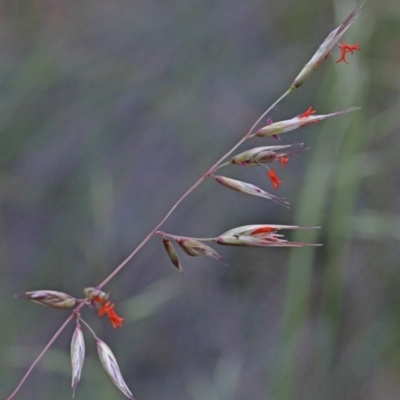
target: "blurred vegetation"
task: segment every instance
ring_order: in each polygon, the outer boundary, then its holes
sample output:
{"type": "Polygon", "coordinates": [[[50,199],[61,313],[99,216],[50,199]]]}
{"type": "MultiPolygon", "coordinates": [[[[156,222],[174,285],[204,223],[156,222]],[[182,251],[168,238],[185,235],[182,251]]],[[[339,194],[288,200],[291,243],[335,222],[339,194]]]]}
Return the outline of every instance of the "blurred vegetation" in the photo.
{"type": "MultiPolygon", "coordinates": [[[[341,1],[209,1],[68,1],[5,0],[0,3],[0,204],[1,315],[0,346],[1,353],[0,398],[6,398],[68,314],[14,299],[14,294],[37,289],[61,290],[80,297],[84,287],[97,285],[124,259],[165,214],[180,195],[247,131],[256,118],[284,91],[327,34],[342,22],[356,3],[341,1]]],[[[277,171],[283,181],[278,194],[292,202],[290,211],[270,202],[233,193],[210,181],[198,188],[177,210],[162,229],[175,234],[211,237],[239,225],[268,222],[322,227],[316,230],[291,235],[289,239],[323,243],[323,248],[283,249],[218,248],[230,266],[224,269],[214,259],[181,257],[186,275],[174,271],[158,238],[152,239],[106,288],[126,321],[122,329],[115,330],[88,308],[82,315],[113,350],[136,399],[215,400],[398,399],[400,360],[400,246],[400,154],[400,70],[400,4],[370,0],[343,40],[361,44],[362,51],[349,56],[349,65],[335,63],[337,50],[309,81],[272,111],[272,119],[289,118],[306,110],[311,104],[320,114],[359,105],[362,110],[283,135],[280,144],[303,142],[312,149],[291,158],[286,169],[277,171]]],[[[47,399],[71,398],[69,348],[72,324],[36,367],[16,398],[47,399]]],[[[93,341],[86,331],[87,357],[75,398],[122,398],[101,369],[93,341]]],[[[232,167],[223,174],[255,183],[272,192],[263,169],[240,170],[232,167]]],[[[271,139],[255,139],[257,146],[277,143],[271,139]]]]}

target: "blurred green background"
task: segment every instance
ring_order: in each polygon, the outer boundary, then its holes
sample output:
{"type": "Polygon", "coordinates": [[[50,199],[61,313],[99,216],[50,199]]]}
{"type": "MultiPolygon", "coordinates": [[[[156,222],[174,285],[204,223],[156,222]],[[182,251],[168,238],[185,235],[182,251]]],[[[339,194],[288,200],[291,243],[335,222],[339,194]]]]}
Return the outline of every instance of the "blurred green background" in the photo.
{"type": "MultiPolygon", "coordinates": [[[[53,334],[69,314],[12,298],[14,294],[37,289],[62,290],[80,298],[84,287],[98,284],[134,249],[188,187],[241,138],[260,114],[285,91],[328,33],[339,25],[356,5],[353,1],[191,0],[113,0],[59,1],[6,0],[0,2],[0,257],[1,261],[0,398],[6,398],[53,334]]],[[[321,114],[358,105],[362,110],[283,135],[280,144],[303,142],[312,149],[292,157],[285,170],[275,166],[283,182],[276,194],[288,198],[291,210],[259,198],[247,197],[207,181],[185,200],[162,229],[170,233],[208,238],[240,225],[259,223],[298,224],[323,228],[287,236],[291,239],[325,244],[322,248],[280,249],[216,248],[229,264],[229,269],[208,258],[191,258],[179,253],[186,274],[179,274],[169,262],[159,238],[153,238],[107,287],[119,313],[126,318],[122,329],[114,330],[105,319],[97,318],[94,310],[85,309],[83,315],[98,335],[113,349],[127,383],[137,399],[216,400],[400,399],[400,253],[399,158],[400,98],[400,3],[370,0],[343,39],[350,44],[360,42],[362,51],[348,56],[349,65],[334,63],[340,54],[338,48],[305,85],[285,99],[269,115],[275,120],[290,118],[312,106],[321,114]]],[[[71,398],[69,346],[74,324],[70,325],[34,370],[16,399],[67,399],[71,398]]],[[[123,398],[102,370],[92,338],[86,330],[87,357],[75,399],[123,398]]],[[[220,173],[273,190],[263,168],[228,168],[220,173]]],[[[273,139],[256,139],[241,149],[278,143],[273,139]]]]}

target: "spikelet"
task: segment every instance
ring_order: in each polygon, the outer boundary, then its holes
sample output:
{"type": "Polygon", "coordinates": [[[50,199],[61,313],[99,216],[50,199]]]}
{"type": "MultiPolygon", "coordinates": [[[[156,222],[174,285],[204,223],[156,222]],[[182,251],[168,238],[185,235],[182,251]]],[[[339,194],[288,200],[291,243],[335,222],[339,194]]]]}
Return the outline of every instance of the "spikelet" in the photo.
{"type": "Polygon", "coordinates": [[[69,308],[73,307],[76,303],[76,299],[69,295],[65,293],[57,291],[47,290],[39,290],[27,292],[23,294],[14,296],[22,299],[26,299],[36,303],[40,304],[54,308],[62,309],[69,308]]]}
{"type": "Polygon", "coordinates": [[[208,256],[216,259],[222,263],[226,265],[223,259],[215,250],[201,242],[197,240],[191,238],[181,237],[182,238],[176,237],[176,241],[185,253],[190,256],[208,256]]]}
{"type": "Polygon", "coordinates": [[[363,5],[363,2],[360,2],[341,25],[330,33],[307,64],[303,68],[292,83],[291,89],[294,90],[301,86],[311,75],[328,56],[331,50],[350,26],[359,14],[363,5]]]}
{"type": "Polygon", "coordinates": [[[121,374],[117,361],[110,348],[100,339],[96,338],[97,349],[101,363],[106,372],[117,387],[125,396],[132,400],[134,399],[121,374]]]}
{"type": "Polygon", "coordinates": [[[80,380],[81,373],[85,356],[85,346],[84,339],[81,327],[78,321],[71,341],[71,354],[72,376],[72,381],[71,385],[73,390],[73,399],[75,395],[75,390],[77,385],[80,380]]]}
{"type": "Polygon", "coordinates": [[[222,245],[244,246],[261,247],[292,247],[315,246],[320,246],[317,244],[306,243],[298,242],[290,242],[282,238],[282,235],[276,233],[277,231],[283,229],[313,229],[308,227],[292,226],[289,225],[259,224],[257,225],[248,225],[235,228],[230,230],[219,236],[215,240],[215,242],[222,245]]]}
{"type": "Polygon", "coordinates": [[[324,115],[312,115],[305,117],[301,115],[288,120],[281,121],[270,124],[265,126],[257,131],[255,135],[259,137],[272,136],[276,135],[296,129],[304,126],[308,124],[318,122],[327,118],[343,114],[357,110],[360,107],[353,107],[348,109],[324,115]]]}
{"type": "Polygon", "coordinates": [[[230,162],[233,164],[242,166],[246,167],[259,166],[263,164],[266,164],[281,160],[293,154],[306,150],[302,148],[304,143],[298,143],[298,144],[275,146],[266,146],[254,148],[243,152],[239,154],[232,158],[230,162]],[[292,151],[286,151],[290,149],[292,151]]]}
{"type": "Polygon", "coordinates": [[[273,201],[288,208],[289,204],[285,199],[275,196],[271,194],[252,184],[233,179],[218,175],[213,177],[217,182],[226,187],[239,192],[268,199],[273,201]]]}
{"type": "Polygon", "coordinates": [[[165,237],[163,237],[163,244],[166,251],[173,265],[177,268],[179,272],[184,272],[180,262],[177,254],[171,242],[165,237]]]}

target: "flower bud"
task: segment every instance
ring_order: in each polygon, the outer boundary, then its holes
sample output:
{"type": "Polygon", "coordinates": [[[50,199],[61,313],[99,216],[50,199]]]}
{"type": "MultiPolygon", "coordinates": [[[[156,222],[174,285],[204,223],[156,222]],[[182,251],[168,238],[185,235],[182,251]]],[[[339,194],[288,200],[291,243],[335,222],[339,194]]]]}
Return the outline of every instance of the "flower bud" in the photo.
{"type": "Polygon", "coordinates": [[[265,198],[274,201],[279,204],[288,207],[288,202],[282,198],[278,197],[266,192],[260,188],[252,184],[229,178],[222,176],[214,176],[215,180],[222,185],[236,191],[256,196],[265,198]]]}
{"type": "Polygon", "coordinates": [[[169,240],[165,237],[163,237],[163,243],[166,251],[173,265],[181,272],[183,272],[183,269],[181,265],[177,254],[173,246],[169,240]]]}
{"type": "Polygon", "coordinates": [[[73,307],[76,303],[76,299],[69,295],[65,293],[56,291],[46,290],[39,290],[37,291],[31,291],[21,295],[17,295],[16,297],[29,300],[34,302],[54,308],[61,308],[61,309],[73,307]]]}
{"type": "Polygon", "coordinates": [[[122,376],[116,359],[111,350],[103,341],[98,338],[96,338],[97,349],[101,363],[106,372],[110,377],[113,382],[122,393],[127,397],[132,400],[134,399],[122,376]]]}
{"type": "Polygon", "coordinates": [[[82,369],[85,356],[85,346],[84,339],[81,327],[79,323],[77,323],[71,342],[71,354],[72,376],[72,384],[71,384],[73,391],[73,397],[74,399],[75,391],[76,387],[80,379],[82,369]]]}
{"type": "Polygon", "coordinates": [[[190,256],[208,256],[216,259],[224,264],[224,260],[215,250],[208,246],[196,240],[189,238],[177,238],[176,241],[185,253],[190,256]]]}
{"type": "Polygon", "coordinates": [[[320,121],[330,117],[339,115],[343,114],[359,109],[359,107],[352,107],[352,108],[332,113],[325,115],[312,115],[305,117],[297,116],[291,119],[277,122],[267,125],[257,131],[255,135],[259,137],[263,137],[276,135],[293,130],[311,123],[320,121]]]}

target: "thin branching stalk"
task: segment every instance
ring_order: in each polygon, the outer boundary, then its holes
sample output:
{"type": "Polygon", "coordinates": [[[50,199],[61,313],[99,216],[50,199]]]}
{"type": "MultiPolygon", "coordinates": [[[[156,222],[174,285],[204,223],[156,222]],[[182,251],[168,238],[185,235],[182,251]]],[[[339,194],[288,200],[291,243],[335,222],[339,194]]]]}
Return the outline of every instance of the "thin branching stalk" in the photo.
{"type": "Polygon", "coordinates": [[[83,323],[90,332],[93,335],[94,339],[98,339],[97,335],[95,333],[88,323],[80,316],[79,317],[79,321],[83,323]]]}
{"type": "MultiPolygon", "coordinates": [[[[155,235],[161,236],[170,260],[179,271],[184,272],[172,243],[166,238],[173,240],[188,256],[209,256],[224,264],[223,258],[213,249],[201,242],[212,241],[220,245],[263,247],[292,247],[317,246],[317,244],[287,241],[279,231],[286,229],[311,229],[298,226],[262,224],[248,225],[234,228],[215,238],[194,238],[175,235],[159,231],[159,229],[183,200],[205,180],[212,177],[219,183],[231,189],[244,193],[262,197],[287,205],[285,200],[270,194],[251,184],[222,176],[213,176],[216,170],[229,164],[226,160],[242,143],[254,136],[272,136],[304,126],[310,123],[352,111],[357,108],[349,109],[325,115],[311,115],[316,112],[311,107],[305,112],[290,120],[273,123],[269,121],[267,126],[255,132],[257,126],[271,110],[289,94],[301,86],[330,54],[331,50],[358,15],[363,3],[359,3],[343,24],[330,33],[314,55],[301,71],[292,84],[255,122],[246,134],[180,197],[161,220],[123,262],[119,265],[97,286],[84,289],[85,299],[77,299],[65,293],[48,290],[28,292],[18,297],[55,308],[71,308],[77,306],[37,357],[7,400],[12,400],[39,361],[63,331],[71,320],[75,318],[86,326],[95,338],[101,363],[114,384],[128,398],[134,400],[131,392],[123,379],[116,360],[111,350],[102,340],[98,338],[90,327],[80,316],[79,311],[86,305],[97,307],[99,317],[106,315],[114,328],[121,327],[124,319],[116,313],[115,306],[109,299],[110,294],[100,290],[108,283],[127,265],[141,248],[155,235]]],[[[297,150],[304,144],[288,146],[289,147],[297,146],[296,151],[280,152],[282,145],[275,154],[276,146],[252,149],[235,156],[230,162],[237,165],[259,165],[279,160],[284,168],[289,156],[303,150],[297,150]],[[256,163],[257,158],[262,161],[256,163]]],[[[339,46],[343,55],[337,62],[346,61],[345,55],[359,49],[359,45],[349,45],[344,42],[339,46]]],[[[274,170],[267,167],[269,176],[276,190],[281,182],[277,177],[274,170]]],[[[79,379],[84,356],[82,356],[82,365],[78,363],[73,380],[73,391],[79,379]]]]}

